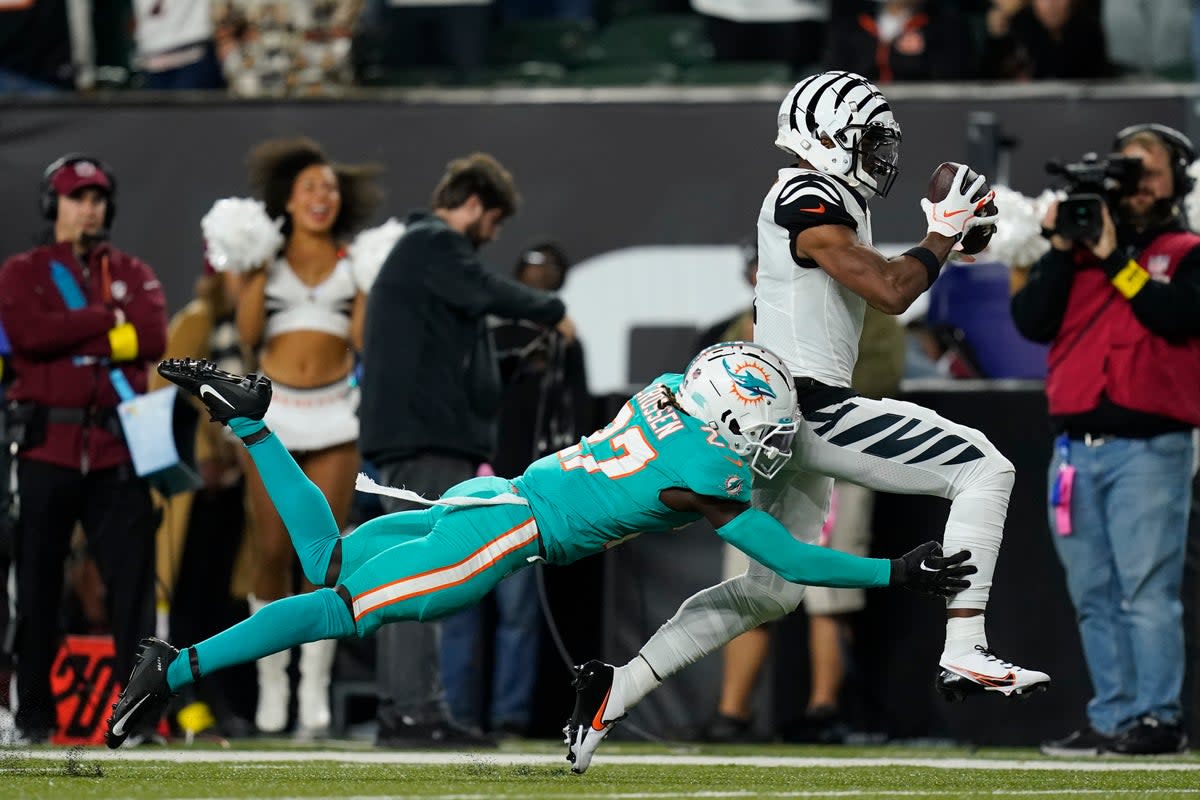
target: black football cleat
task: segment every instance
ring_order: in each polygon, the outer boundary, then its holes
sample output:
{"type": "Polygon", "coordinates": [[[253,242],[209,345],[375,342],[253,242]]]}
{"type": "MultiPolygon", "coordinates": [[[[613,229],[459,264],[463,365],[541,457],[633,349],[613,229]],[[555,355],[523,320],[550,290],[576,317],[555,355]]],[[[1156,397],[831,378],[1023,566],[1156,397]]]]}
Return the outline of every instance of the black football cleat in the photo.
{"type": "Polygon", "coordinates": [[[142,640],[134,667],[127,683],[113,707],[112,716],[108,719],[105,740],[110,749],[118,749],[131,733],[158,722],[162,715],[172,694],[167,681],[167,670],[171,662],[179,655],[179,651],[169,644],[153,636],[142,640]]]}
{"type": "Polygon", "coordinates": [[[576,690],[576,701],[571,718],[564,730],[568,747],[567,759],[572,765],[572,773],[581,774],[587,770],[596,750],[615,724],[626,717],[626,711],[622,699],[613,697],[614,666],[597,660],[592,660],[577,668],[573,685],[576,690]]]}
{"type": "Polygon", "coordinates": [[[272,385],[269,378],[255,373],[241,376],[218,369],[214,362],[207,359],[168,359],[159,363],[158,372],[163,377],[201,400],[209,411],[211,420],[224,424],[237,416],[260,421],[267,411],[272,395],[272,385]]]}

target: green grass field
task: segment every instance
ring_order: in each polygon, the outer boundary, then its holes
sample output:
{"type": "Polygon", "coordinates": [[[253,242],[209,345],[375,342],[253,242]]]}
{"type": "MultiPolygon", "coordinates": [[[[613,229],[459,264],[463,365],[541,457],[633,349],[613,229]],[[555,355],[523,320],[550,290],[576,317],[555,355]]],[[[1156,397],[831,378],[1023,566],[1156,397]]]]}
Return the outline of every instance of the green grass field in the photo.
{"type": "Polygon", "coordinates": [[[299,747],[279,740],[223,750],[211,747],[140,748],[128,751],[41,748],[0,750],[0,797],[82,800],[90,798],[442,798],[446,800],[494,800],[498,798],[592,798],[596,800],[785,797],[903,798],[1026,797],[1140,798],[1200,796],[1200,758],[1193,756],[1140,760],[1105,758],[1066,762],[1044,758],[1029,750],[989,750],[974,752],[953,748],[824,748],[787,746],[678,748],[611,743],[602,747],[592,768],[582,777],[571,774],[559,748],[542,742],[483,753],[398,752],[348,745],[299,747]]]}

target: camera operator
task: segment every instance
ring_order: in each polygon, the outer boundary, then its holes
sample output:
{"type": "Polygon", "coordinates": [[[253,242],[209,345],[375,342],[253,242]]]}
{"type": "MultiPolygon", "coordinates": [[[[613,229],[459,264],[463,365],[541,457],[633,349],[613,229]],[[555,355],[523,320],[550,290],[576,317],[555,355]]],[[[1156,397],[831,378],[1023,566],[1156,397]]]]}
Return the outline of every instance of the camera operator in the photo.
{"type": "MultiPolygon", "coordinates": [[[[1175,753],[1186,748],[1180,696],[1185,664],[1181,590],[1194,454],[1193,428],[1200,426],[1200,238],[1185,228],[1181,202],[1193,183],[1185,171],[1196,155],[1188,138],[1167,126],[1150,124],[1127,127],[1117,135],[1113,150],[1141,161],[1140,175],[1099,202],[1098,231],[1084,234],[1087,198],[1069,197],[1067,214],[1052,206],[1043,222],[1053,247],[1033,266],[1027,285],[1012,298],[1012,316],[1023,336],[1050,345],[1046,386],[1050,415],[1058,434],[1049,470],[1049,516],[1053,540],[1066,574],[1095,696],[1086,707],[1089,724],[1062,739],[1043,743],[1043,752],[1059,755],[1175,753]]],[[[1118,158],[1106,162],[1109,175],[1122,172],[1118,158]]]]}
{"type": "Polygon", "coordinates": [[[153,536],[156,522],[148,485],[135,475],[117,414],[120,383],[145,393],[148,366],[162,356],[166,339],[165,300],[159,283],[149,266],[105,241],[115,212],[116,180],[111,170],[97,159],[69,154],[46,167],[41,188],[41,211],[50,228],[48,243],[7,259],[0,268],[0,315],[11,343],[14,380],[8,390],[9,434],[18,441],[18,486],[20,509],[15,538],[17,574],[17,725],[25,742],[46,742],[56,725],[49,673],[57,648],[64,565],[74,524],[81,522],[106,587],[106,601],[116,646],[114,675],[132,668],[138,638],[152,628],[153,536]]]}

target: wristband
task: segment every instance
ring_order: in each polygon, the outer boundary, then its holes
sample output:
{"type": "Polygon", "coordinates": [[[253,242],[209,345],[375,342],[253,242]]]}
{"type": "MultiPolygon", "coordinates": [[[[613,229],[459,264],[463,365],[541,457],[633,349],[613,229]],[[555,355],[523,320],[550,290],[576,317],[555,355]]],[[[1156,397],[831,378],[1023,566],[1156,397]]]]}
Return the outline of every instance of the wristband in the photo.
{"type": "Polygon", "coordinates": [[[126,322],[112,328],[107,332],[111,351],[111,358],[115,361],[131,361],[137,357],[138,349],[137,333],[135,327],[130,323],[126,322]]]}
{"type": "Polygon", "coordinates": [[[1111,284],[1128,300],[1137,295],[1149,280],[1150,276],[1149,272],[1136,263],[1132,258],[1111,279],[1111,284]]]}
{"type": "Polygon", "coordinates": [[[939,274],[942,267],[942,263],[938,259],[934,253],[925,247],[917,246],[905,251],[903,255],[914,258],[920,262],[925,268],[927,272],[928,282],[928,286],[932,286],[939,274]]]}

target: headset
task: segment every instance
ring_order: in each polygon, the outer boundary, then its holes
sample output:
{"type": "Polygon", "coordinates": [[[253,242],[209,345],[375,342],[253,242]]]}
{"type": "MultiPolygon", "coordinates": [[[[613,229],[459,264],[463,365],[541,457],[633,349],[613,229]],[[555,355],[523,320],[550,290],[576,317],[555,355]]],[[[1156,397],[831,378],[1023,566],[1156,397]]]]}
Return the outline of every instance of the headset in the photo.
{"type": "Polygon", "coordinates": [[[1114,152],[1122,149],[1129,138],[1140,133],[1150,133],[1156,136],[1166,147],[1170,154],[1175,196],[1179,198],[1187,195],[1193,187],[1194,179],[1187,173],[1187,169],[1196,158],[1196,151],[1190,139],[1176,129],[1157,123],[1146,123],[1128,126],[1117,133],[1112,148],[1114,152]]]}
{"type": "Polygon", "coordinates": [[[58,195],[52,184],[53,176],[62,168],[78,163],[90,163],[107,178],[110,186],[107,196],[107,202],[103,229],[110,230],[116,211],[117,180],[113,171],[106,163],[96,158],[79,153],[71,153],[57,159],[47,166],[43,173],[40,195],[40,207],[43,218],[52,223],[56,222],[58,209],[58,195]]]}

